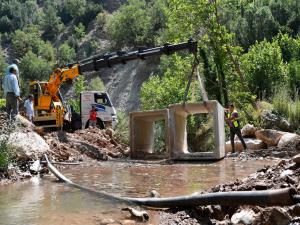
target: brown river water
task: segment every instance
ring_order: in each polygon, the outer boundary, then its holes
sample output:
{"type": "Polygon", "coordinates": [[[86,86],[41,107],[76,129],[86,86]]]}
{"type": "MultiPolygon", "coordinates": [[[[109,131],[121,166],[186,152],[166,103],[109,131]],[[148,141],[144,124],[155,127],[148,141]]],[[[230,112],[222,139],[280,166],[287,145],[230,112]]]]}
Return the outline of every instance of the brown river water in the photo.
{"type": "MultiPolygon", "coordinates": [[[[187,195],[202,190],[207,189],[215,185],[235,180],[249,175],[265,165],[273,165],[275,161],[260,160],[238,161],[231,159],[227,159],[216,162],[180,163],[169,165],[164,165],[152,163],[106,162],[100,162],[92,166],[82,165],[59,169],[67,177],[73,181],[92,188],[121,196],[136,197],[147,197],[152,189],[159,192],[162,197],[168,197],[182,195],[187,195]]],[[[35,177],[30,180],[0,187],[0,225],[47,225],[53,224],[58,225],[77,224],[92,225],[96,224],[101,225],[104,219],[112,219],[116,221],[123,221],[123,225],[130,218],[128,212],[120,211],[125,206],[111,201],[100,198],[73,188],[68,187],[62,183],[57,182],[54,176],[48,175],[42,178],[35,177]]],[[[150,211],[150,220],[148,224],[159,224],[159,212],[155,211],[150,211]]]]}

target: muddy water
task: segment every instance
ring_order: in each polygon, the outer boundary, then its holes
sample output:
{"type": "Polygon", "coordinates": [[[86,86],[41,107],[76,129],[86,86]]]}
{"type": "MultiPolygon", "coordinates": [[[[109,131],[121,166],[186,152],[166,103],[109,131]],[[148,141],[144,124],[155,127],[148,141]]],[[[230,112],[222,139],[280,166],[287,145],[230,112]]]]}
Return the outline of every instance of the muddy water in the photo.
{"type": "MultiPolygon", "coordinates": [[[[155,189],[164,197],[190,194],[197,191],[209,188],[215,185],[233,180],[239,177],[244,177],[257,170],[265,165],[271,165],[275,161],[250,161],[244,162],[227,159],[218,162],[210,163],[160,165],[158,164],[138,164],[119,162],[102,162],[93,166],[76,166],[60,169],[67,177],[76,182],[96,189],[123,196],[138,197],[146,197],[151,190],[155,189]]],[[[106,219],[112,219],[116,221],[128,220],[130,218],[126,212],[121,212],[122,205],[106,200],[102,199],[72,188],[67,187],[61,183],[55,182],[57,180],[52,176],[47,176],[41,179],[36,177],[28,181],[11,185],[0,187],[0,224],[6,225],[19,224],[25,225],[72,224],[82,224],[86,225],[95,224],[100,224],[106,219]]],[[[159,224],[159,219],[158,212],[150,212],[151,216],[150,224],[159,224]]]]}

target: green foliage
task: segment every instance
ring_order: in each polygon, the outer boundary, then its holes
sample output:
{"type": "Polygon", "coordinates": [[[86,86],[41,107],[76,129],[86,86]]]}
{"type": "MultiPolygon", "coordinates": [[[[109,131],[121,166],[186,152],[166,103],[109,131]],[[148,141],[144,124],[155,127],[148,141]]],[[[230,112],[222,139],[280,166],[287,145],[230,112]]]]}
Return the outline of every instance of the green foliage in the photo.
{"type": "Polygon", "coordinates": [[[80,93],[86,90],[86,82],[84,78],[84,76],[80,76],[75,80],[74,89],[75,94],[74,99],[70,99],[68,100],[68,104],[70,104],[75,112],[80,113],[80,93]]]}
{"type": "Polygon", "coordinates": [[[155,1],[135,0],[129,0],[127,4],[120,7],[120,8],[111,18],[108,23],[108,32],[109,36],[114,42],[116,47],[119,48],[126,46],[130,47],[137,46],[154,45],[156,36],[165,25],[166,17],[162,8],[164,5],[164,0],[155,1]]]}
{"type": "Polygon", "coordinates": [[[288,64],[289,83],[289,89],[296,92],[296,95],[298,95],[298,93],[300,85],[300,60],[296,60],[298,61],[293,61],[288,64]]]}
{"type": "Polygon", "coordinates": [[[105,87],[103,82],[100,77],[95,77],[97,78],[92,79],[89,84],[87,90],[94,91],[105,92],[105,87]]]}
{"type": "Polygon", "coordinates": [[[14,35],[12,39],[12,46],[14,50],[16,56],[20,58],[24,57],[28,52],[32,52],[34,54],[39,58],[46,61],[51,65],[54,64],[55,58],[55,51],[50,42],[46,42],[42,40],[41,33],[38,28],[37,26],[30,26],[26,27],[22,30],[16,30],[14,35]]]}
{"type": "Polygon", "coordinates": [[[8,144],[6,138],[0,140],[0,171],[5,171],[10,163],[13,162],[14,155],[14,151],[12,147],[8,144]]]}
{"type": "MultiPolygon", "coordinates": [[[[141,90],[141,104],[142,108],[146,110],[151,109],[157,109],[164,108],[171,104],[182,102],[185,90],[187,83],[187,78],[191,70],[191,66],[188,60],[183,60],[180,56],[174,55],[169,58],[165,57],[162,60],[161,71],[164,75],[163,76],[155,75],[151,76],[147,82],[143,83],[141,90]]],[[[189,99],[191,99],[191,91],[189,94],[189,99]]]]}
{"type": "Polygon", "coordinates": [[[85,26],[81,23],[79,23],[78,26],[75,26],[74,29],[76,39],[80,41],[86,34],[85,33],[85,26]]]}
{"type": "Polygon", "coordinates": [[[279,34],[275,39],[274,37],[274,41],[276,41],[280,47],[282,53],[282,57],[284,62],[289,62],[293,60],[299,60],[300,58],[300,38],[295,39],[286,34],[279,34]]]}
{"type": "Polygon", "coordinates": [[[105,30],[106,28],[107,23],[110,17],[110,15],[107,11],[103,11],[103,12],[98,13],[96,17],[96,23],[99,28],[100,29],[105,30]]]}
{"type": "Polygon", "coordinates": [[[164,153],[166,151],[165,134],[165,125],[164,121],[156,121],[154,124],[154,129],[153,127],[154,133],[154,138],[153,149],[155,153],[164,153]]]}
{"type": "Polygon", "coordinates": [[[274,95],[272,103],[273,103],[274,110],[280,114],[281,115],[288,119],[288,120],[294,129],[299,129],[300,123],[300,100],[297,94],[295,99],[292,99],[290,94],[288,90],[285,86],[281,86],[281,87],[277,89],[274,95]]]}
{"type": "Polygon", "coordinates": [[[0,109],[3,109],[6,105],[6,99],[0,99],[0,109]]]}
{"type": "Polygon", "coordinates": [[[0,76],[4,75],[4,72],[7,66],[8,66],[6,62],[5,61],[5,57],[3,49],[2,49],[0,45],[0,76]]]}
{"type": "Polygon", "coordinates": [[[61,23],[61,19],[58,15],[58,12],[53,5],[49,5],[44,9],[44,13],[42,17],[41,23],[41,27],[43,31],[43,37],[48,40],[54,40],[60,33],[63,30],[64,26],[62,22],[61,23]]]}
{"type": "Polygon", "coordinates": [[[32,51],[33,53],[38,54],[40,45],[44,43],[42,39],[41,38],[41,33],[38,28],[37,26],[29,26],[21,30],[16,30],[13,36],[12,37],[12,46],[14,50],[17,57],[23,57],[28,51],[32,51]]]}
{"type": "Polygon", "coordinates": [[[52,71],[52,67],[53,65],[44,59],[40,57],[31,51],[28,51],[22,59],[20,65],[20,71],[22,71],[22,77],[26,80],[47,80],[52,71]]]}
{"type": "Polygon", "coordinates": [[[286,67],[283,62],[280,48],[277,42],[270,43],[266,41],[261,41],[263,42],[257,43],[250,48],[249,52],[242,56],[242,68],[246,75],[246,78],[249,84],[251,91],[261,98],[265,97],[266,98],[271,97],[275,86],[287,84],[286,67]]]}
{"type": "Polygon", "coordinates": [[[56,54],[55,50],[52,46],[50,42],[47,41],[47,42],[42,43],[39,47],[39,49],[37,55],[41,58],[45,60],[51,64],[54,64],[56,58],[56,54]]]}
{"type": "Polygon", "coordinates": [[[115,133],[114,134],[115,138],[121,142],[128,145],[130,144],[129,141],[129,119],[128,115],[124,112],[122,111],[118,111],[117,114],[118,123],[116,125],[114,129],[115,133]]]}
{"type": "Polygon", "coordinates": [[[58,52],[58,56],[57,56],[59,61],[59,65],[64,65],[68,63],[70,63],[74,61],[76,56],[75,49],[71,47],[65,42],[59,47],[58,52]]]}
{"type": "Polygon", "coordinates": [[[228,29],[236,34],[236,42],[246,50],[257,41],[262,41],[266,39],[270,41],[274,36],[281,32],[290,34],[295,37],[299,31],[300,14],[299,9],[300,5],[299,1],[289,0],[282,1],[280,0],[273,0],[269,1],[259,0],[250,1],[246,0],[224,0],[220,1],[222,12],[221,18],[224,25],[225,23],[228,29]]]}
{"type": "Polygon", "coordinates": [[[25,26],[29,24],[38,24],[39,20],[40,20],[38,6],[36,0],[28,0],[24,1],[12,0],[2,0],[0,6],[0,32],[12,32],[18,29],[22,29],[25,26]]]}
{"type": "Polygon", "coordinates": [[[64,3],[64,5],[68,14],[73,18],[79,17],[83,15],[85,13],[85,9],[87,5],[87,1],[85,0],[66,0],[64,3]]]}

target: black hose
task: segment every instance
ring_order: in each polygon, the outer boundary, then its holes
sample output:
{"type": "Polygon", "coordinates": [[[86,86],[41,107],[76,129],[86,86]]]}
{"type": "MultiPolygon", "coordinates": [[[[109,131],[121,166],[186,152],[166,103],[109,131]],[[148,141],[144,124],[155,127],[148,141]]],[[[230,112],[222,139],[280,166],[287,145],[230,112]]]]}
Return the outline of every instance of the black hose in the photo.
{"type": "Polygon", "coordinates": [[[288,188],[271,190],[257,191],[246,191],[224,192],[211,193],[196,195],[180,196],[176,197],[162,198],[137,198],[121,197],[113,195],[107,193],[82,186],[73,182],[67,178],[56,169],[49,161],[45,154],[45,159],[46,159],[49,170],[60,180],[66,183],[70,186],[83,190],[101,197],[109,199],[118,201],[122,203],[130,204],[134,204],[158,208],[186,207],[206,205],[226,205],[230,206],[243,205],[276,206],[286,206],[295,204],[300,202],[300,196],[296,195],[297,191],[293,188],[288,188]]]}

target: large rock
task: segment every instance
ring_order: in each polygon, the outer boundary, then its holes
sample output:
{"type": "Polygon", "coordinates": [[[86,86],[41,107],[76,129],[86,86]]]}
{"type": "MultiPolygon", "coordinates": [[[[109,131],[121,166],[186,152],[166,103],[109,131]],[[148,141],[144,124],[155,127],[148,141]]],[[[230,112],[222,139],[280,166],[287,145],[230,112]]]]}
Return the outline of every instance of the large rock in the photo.
{"type": "MultiPolygon", "coordinates": [[[[249,138],[244,138],[244,140],[246,144],[248,149],[254,150],[265,149],[267,147],[265,143],[262,141],[257,139],[249,138]]],[[[235,140],[235,150],[238,151],[242,151],[244,150],[242,144],[240,140],[235,140]]],[[[225,144],[225,149],[226,153],[232,151],[231,142],[229,141],[228,140],[225,144]]]]}
{"type": "Polygon", "coordinates": [[[17,159],[18,161],[22,161],[31,159],[34,160],[38,159],[45,153],[50,150],[49,146],[41,136],[34,132],[14,132],[9,135],[8,142],[16,151],[17,159]]]}
{"type": "Polygon", "coordinates": [[[246,124],[241,130],[242,136],[245,137],[255,137],[255,133],[257,129],[257,127],[256,129],[253,125],[249,124],[246,124]]]}
{"type": "Polygon", "coordinates": [[[26,128],[30,130],[34,130],[35,126],[33,123],[32,123],[27,119],[19,114],[18,114],[16,118],[16,120],[17,124],[22,125],[22,127],[26,128]]]}
{"type": "Polygon", "coordinates": [[[283,136],[284,132],[279,131],[275,130],[267,129],[262,129],[264,130],[259,130],[255,132],[255,135],[257,139],[261,140],[269,146],[277,146],[278,143],[282,136],[283,136]]]}
{"type": "Polygon", "coordinates": [[[284,118],[271,112],[270,110],[263,110],[261,115],[262,123],[263,123],[265,128],[279,130],[290,132],[292,130],[292,125],[284,118]]]}
{"type": "Polygon", "coordinates": [[[299,142],[300,138],[300,136],[296,134],[292,133],[285,133],[280,139],[278,143],[278,147],[280,148],[288,146],[291,146],[295,144],[293,143],[299,142]]]}
{"type": "Polygon", "coordinates": [[[255,219],[255,212],[253,210],[249,209],[244,209],[232,215],[231,220],[232,224],[236,225],[241,224],[245,225],[249,225],[253,224],[253,223],[255,219]]]}

